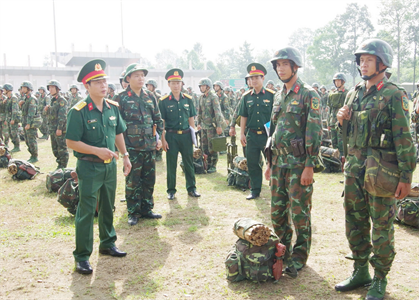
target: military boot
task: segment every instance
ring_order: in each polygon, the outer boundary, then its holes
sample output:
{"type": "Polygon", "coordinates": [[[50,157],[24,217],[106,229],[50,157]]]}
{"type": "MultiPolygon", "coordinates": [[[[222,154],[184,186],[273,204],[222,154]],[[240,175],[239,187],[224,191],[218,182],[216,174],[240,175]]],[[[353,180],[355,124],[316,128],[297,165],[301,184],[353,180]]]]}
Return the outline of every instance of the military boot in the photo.
{"type": "Polygon", "coordinates": [[[37,156],[33,156],[32,159],[31,163],[35,163],[38,162],[38,157],[37,156]]]}
{"type": "Polygon", "coordinates": [[[384,276],[384,278],[380,278],[376,276],[374,276],[374,277],[367,293],[365,300],[380,300],[384,299],[387,284],[387,280],[384,276]]]}
{"type": "Polygon", "coordinates": [[[27,160],[27,162],[32,163],[33,161],[33,156],[29,156],[31,157],[27,160]]]}
{"type": "Polygon", "coordinates": [[[212,166],[208,168],[207,173],[211,174],[209,173],[215,173],[216,171],[216,167],[212,166]]]}
{"type": "Polygon", "coordinates": [[[20,152],[20,150],[21,152],[20,147],[16,147],[16,146],[10,151],[11,153],[20,152]]]}
{"type": "Polygon", "coordinates": [[[350,291],[360,287],[365,286],[370,284],[372,280],[368,270],[368,261],[362,263],[356,262],[355,261],[354,267],[355,269],[350,277],[343,281],[339,283],[335,286],[335,290],[338,291],[344,292],[346,291],[350,291]]]}

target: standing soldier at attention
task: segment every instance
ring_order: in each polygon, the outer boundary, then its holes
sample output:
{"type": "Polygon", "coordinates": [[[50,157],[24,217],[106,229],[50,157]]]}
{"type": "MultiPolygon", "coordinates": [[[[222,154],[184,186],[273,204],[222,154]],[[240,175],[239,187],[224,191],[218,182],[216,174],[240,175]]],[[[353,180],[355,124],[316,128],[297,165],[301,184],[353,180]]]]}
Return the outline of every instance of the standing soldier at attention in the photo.
{"type": "Polygon", "coordinates": [[[264,66],[258,63],[250,63],[247,68],[248,74],[250,78],[252,89],[243,94],[239,108],[241,135],[241,145],[246,148],[246,155],[250,180],[251,190],[250,194],[245,198],[248,200],[258,198],[260,194],[262,185],[262,168],[260,164],[261,156],[265,147],[267,139],[267,133],[264,124],[269,123],[273,105],[274,91],[263,88],[263,82],[267,72],[264,66]]]}
{"type": "Polygon", "coordinates": [[[70,93],[68,101],[69,105],[68,110],[80,101],[84,99],[83,98],[79,92],[78,86],[74,84],[70,86],[70,90],[71,94],[70,93]]]}
{"type": "Polygon", "coordinates": [[[66,138],[67,146],[74,150],[74,154],[77,159],[76,171],[78,175],[79,193],[80,198],[75,218],[75,232],[76,248],[73,253],[75,259],[77,272],[83,274],[91,274],[93,270],[88,260],[93,250],[93,222],[97,202],[98,204],[98,220],[100,244],[99,249],[100,254],[118,257],[126,256],[126,252],[121,251],[114,245],[117,238],[113,224],[113,213],[117,180],[117,165],[115,160],[119,158],[115,153],[115,144],[123,155],[124,176],[128,176],[131,170],[131,165],[125,146],[123,133],[127,128],[120,115],[117,102],[105,98],[107,93],[106,75],[104,71],[106,64],[102,59],[96,59],[85,64],[78,74],[77,81],[83,83],[89,94],[85,99],[69,110],[67,122],[66,138]]]}
{"type": "Polygon", "coordinates": [[[116,90],[116,86],[114,84],[110,83],[108,85],[108,92],[107,99],[114,100],[116,99],[117,95],[116,90]]]}
{"type": "Polygon", "coordinates": [[[159,102],[159,107],[164,124],[164,130],[162,134],[162,146],[164,151],[166,151],[167,177],[167,191],[169,200],[174,200],[176,191],[176,174],[178,154],[180,151],[184,165],[184,169],[186,182],[186,187],[189,196],[196,197],[200,197],[196,190],[195,172],[193,162],[193,146],[190,127],[194,128],[194,117],[196,113],[191,96],[181,92],[183,84],[183,71],[175,68],[168,71],[165,76],[169,86],[171,93],[161,98],[159,102]]]}
{"type": "Polygon", "coordinates": [[[324,120],[327,118],[327,111],[328,113],[327,103],[329,94],[327,93],[326,88],[323,84],[320,88],[320,94],[319,92],[320,97],[321,109],[321,119],[324,120]]]}
{"type": "Polygon", "coordinates": [[[43,135],[40,139],[48,139],[49,130],[48,129],[48,119],[45,110],[44,110],[46,106],[50,105],[50,98],[47,94],[47,89],[43,86],[42,86],[38,88],[38,93],[39,91],[40,95],[38,98],[38,110],[41,114],[42,118],[42,124],[39,129],[43,135]]]}
{"type": "Polygon", "coordinates": [[[337,89],[336,91],[329,94],[327,106],[330,108],[330,114],[328,123],[329,127],[331,133],[332,145],[334,149],[338,149],[342,158],[342,162],[344,163],[343,148],[342,137],[340,133],[336,129],[337,118],[336,117],[339,109],[343,107],[348,90],[345,89],[345,85],[346,79],[345,75],[342,73],[336,73],[333,78],[334,85],[337,89]]]}
{"type": "MultiPolygon", "coordinates": [[[[13,87],[10,83],[3,84],[3,88],[5,95],[5,100],[2,102],[6,104],[6,112],[4,124],[12,142],[14,144],[14,148],[11,151],[12,153],[20,151],[20,139],[18,133],[19,123],[21,120],[21,112],[19,106],[17,97],[13,93],[13,87]]],[[[4,143],[8,144],[8,139],[6,139],[4,143]]]]}
{"type": "Polygon", "coordinates": [[[49,133],[51,137],[51,144],[53,153],[56,158],[58,165],[57,169],[66,168],[68,163],[69,155],[67,148],[66,139],[65,134],[66,136],[67,110],[67,101],[60,94],[61,86],[59,82],[55,80],[50,80],[47,85],[49,91],[51,96],[51,100],[49,104],[43,109],[48,119],[49,129],[49,133]]]}
{"type": "Polygon", "coordinates": [[[132,170],[126,178],[126,185],[125,192],[128,214],[128,224],[132,226],[137,224],[140,218],[157,219],[163,217],[159,214],[153,213],[154,202],[153,195],[156,178],[155,167],[155,152],[161,148],[161,140],[156,141],[156,132],[161,136],[163,129],[163,124],[158,106],[157,101],[152,92],[143,88],[146,76],[149,71],[134,63],[127,68],[124,80],[129,84],[119,101],[119,108],[121,115],[127,126],[127,130],[124,135],[125,141],[132,167],[132,170]]]}
{"type": "MultiPolygon", "coordinates": [[[[146,85],[147,90],[151,92],[155,98],[155,99],[159,100],[161,97],[162,96],[158,93],[157,92],[157,83],[155,80],[151,79],[147,80],[145,85],[146,85]]],[[[162,156],[163,150],[160,146],[160,149],[156,150],[156,156],[155,161],[162,161],[162,156]]],[[[161,134],[159,131],[159,137],[161,140],[161,134]]]]}
{"type": "Polygon", "coordinates": [[[311,246],[311,215],[314,167],[320,148],[322,132],[321,128],[319,95],[311,86],[303,82],[297,75],[298,68],[302,68],[302,61],[301,56],[297,49],[292,47],[286,47],[277,51],[271,60],[273,67],[279,78],[284,84],[280,92],[276,93],[275,97],[270,130],[271,136],[270,141],[267,145],[272,151],[272,158],[265,173],[265,178],[271,182],[271,218],[275,232],[286,248],[284,261],[287,266],[285,273],[294,278],[298,276],[298,272],[306,265],[311,246]],[[296,239],[294,246],[291,245],[293,232],[291,222],[292,221],[295,229],[296,239]]]}
{"type": "Polygon", "coordinates": [[[396,199],[402,199],[407,196],[411,188],[412,175],[416,165],[415,149],[409,129],[409,104],[403,88],[389,81],[385,76],[385,69],[392,66],[393,50],[389,44],[379,39],[370,39],[363,42],[354,54],[363,81],[356,85],[347,95],[344,106],[337,113],[338,127],[342,130],[344,142],[348,138],[348,151],[344,168],[345,177],[344,200],[346,235],[351,253],[345,257],[354,262],[354,270],[351,276],[334,287],[338,291],[350,291],[371,284],[365,299],[372,300],[384,299],[387,283],[386,277],[390,269],[396,253],[394,239],[394,220],[397,214],[396,199]],[[375,274],[372,280],[368,268],[370,262],[375,274]],[[370,178],[371,170],[376,180],[375,184],[370,178]]]}
{"type": "Polygon", "coordinates": [[[199,99],[200,103],[198,113],[198,128],[201,132],[201,141],[203,153],[207,155],[207,162],[208,166],[207,173],[215,173],[218,160],[218,152],[212,151],[212,144],[211,139],[222,134],[222,122],[224,122],[219,99],[215,93],[211,89],[213,85],[209,78],[204,78],[199,81],[199,87],[202,94],[199,99]]]}
{"type": "Polygon", "coordinates": [[[3,94],[3,88],[4,87],[0,86],[0,140],[1,138],[4,142],[6,146],[8,146],[9,136],[6,123],[6,98],[3,94]]]}
{"type": "Polygon", "coordinates": [[[220,106],[222,114],[223,114],[224,120],[226,122],[226,126],[222,126],[226,128],[226,131],[224,132],[225,136],[228,136],[229,128],[228,128],[230,117],[231,119],[231,111],[229,98],[224,92],[224,86],[222,82],[218,81],[216,81],[213,86],[215,92],[219,99],[220,106]]]}
{"type": "Polygon", "coordinates": [[[42,119],[38,110],[38,103],[36,98],[32,94],[33,88],[32,83],[28,81],[24,81],[21,85],[21,90],[24,96],[24,100],[20,100],[19,104],[22,110],[22,126],[24,129],[25,138],[25,142],[31,155],[27,162],[34,163],[38,161],[38,156],[37,133],[37,129],[42,125],[42,119]]]}

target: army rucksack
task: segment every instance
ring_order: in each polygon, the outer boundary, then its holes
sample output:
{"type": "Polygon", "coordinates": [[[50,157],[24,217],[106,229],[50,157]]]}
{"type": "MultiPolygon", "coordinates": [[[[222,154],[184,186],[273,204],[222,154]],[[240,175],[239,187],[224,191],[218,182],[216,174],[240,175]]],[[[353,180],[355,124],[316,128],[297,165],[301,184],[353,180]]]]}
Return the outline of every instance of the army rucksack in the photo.
{"type": "Polygon", "coordinates": [[[76,170],[73,168],[69,168],[61,169],[61,168],[49,173],[46,177],[46,187],[49,192],[58,192],[58,191],[63,184],[70,178],[71,178],[71,172],[76,170]]]}
{"type": "Polygon", "coordinates": [[[11,155],[9,151],[8,152],[8,148],[4,146],[0,146],[0,168],[7,168],[10,160],[11,159],[11,155]]]}
{"type": "Polygon", "coordinates": [[[229,281],[235,282],[247,279],[253,282],[264,282],[274,278],[273,267],[276,258],[275,254],[279,240],[275,235],[271,235],[269,240],[264,246],[256,246],[245,240],[239,238],[228,254],[225,261],[226,269],[226,276],[229,281]]]}
{"type": "Polygon", "coordinates": [[[71,214],[75,215],[76,213],[79,200],[79,196],[78,183],[77,179],[73,178],[70,178],[59,188],[58,193],[58,197],[57,201],[66,208],[71,214]]]}
{"type": "MultiPolygon", "coordinates": [[[[202,150],[198,148],[195,148],[193,154],[193,162],[195,173],[196,174],[206,174],[207,172],[207,160],[206,155],[203,155],[202,150]]],[[[184,165],[182,160],[180,163],[181,168],[184,173],[184,165]]]]}
{"type": "Polygon", "coordinates": [[[401,200],[397,202],[397,213],[396,220],[402,223],[403,224],[411,226],[417,228],[419,228],[419,197],[408,197],[406,198],[401,200]]]}
{"type": "Polygon", "coordinates": [[[29,180],[34,179],[36,175],[40,173],[39,168],[36,167],[32,164],[26,161],[17,159],[12,159],[9,161],[8,168],[8,172],[13,176],[11,177],[15,180],[29,180]]]}

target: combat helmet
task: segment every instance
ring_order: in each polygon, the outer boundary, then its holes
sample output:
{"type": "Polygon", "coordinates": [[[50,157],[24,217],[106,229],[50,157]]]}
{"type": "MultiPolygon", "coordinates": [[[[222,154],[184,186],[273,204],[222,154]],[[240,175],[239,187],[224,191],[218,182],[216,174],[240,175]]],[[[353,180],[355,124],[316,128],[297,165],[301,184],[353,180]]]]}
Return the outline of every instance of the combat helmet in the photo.
{"type": "Polygon", "coordinates": [[[364,75],[363,77],[361,73],[361,78],[365,80],[369,80],[379,74],[385,71],[386,69],[379,71],[379,62],[381,62],[390,69],[392,67],[393,55],[393,51],[390,45],[386,42],[382,40],[378,39],[368,39],[362,43],[360,47],[354,53],[356,60],[357,65],[360,66],[360,56],[363,54],[368,54],[377,56],[376,67],[376,71],[373,75],[369,76],[364,75]]]}
{"type": "Polygon", "coordinates": [[[33,86],[31,82],[29,81],[24,81],[21,85],[21,87],[26,87],[30,90],[33,91],[33,86]]]}
{"type": "Polygon", "coordinates": [[[154,86],[155,90],[157,87],[157,83],[154,79],[150,79],[148,80],[147,80],[145,84],[148,85],[149,85],[149,84],[154,86]]]}
{"type": "Polygon", "coordinates": [[[199,82],[198,86],[199,84],[199,86],[206,85],[210,88],[212,88],[213,85],[211,80],[208,78],[202,78],[199,82]]]}
{"type": "Polygon", "coordinates": [[[276,61],[282,59],[286,59],[291,61],[291,63],[292,75],[287,79],[282,79],[280,78],[281,81],[285,83],[289,82],[295,75],[297,71],[294,71],[294,65],[295,65],[300,68],[303,64],[302,63],[302,59],[301,55],[297,49],[293,47],[288,46],[279,50],[274,53],[274,57],[269,61],[272,63],[273,68],[276,73],[276,61]]]}
{"type": "Polygon", "coordinates": [[[216,81],[216,83],[215,81],[213,85],[217,85],[222,89],[220,90],[224,90],[224,84],[220,81],[216,81]]]}
{"type": "Polygon", "coordinates": [[[109,83],[108,86],[108,88],[113,89],[111,90],[116,91],[116,87],[113,83],[109,83]]]}
{"type": "Polygon", "coordinates": [[[337,73],[333,76],[333,82],[336,87],[338,88],[340,88],[336,86],[335,80],[340,80],[344,82],[346,82],[346,78],[344,74],[339,72],[337,73]]]}
{"type": "Polygon", "coordinates": [[[42,90],[46,93],[47,93],[47,89],[43,86],[41,86],[37,89],[39,90],[37,91],[42,90]]]}
{"type": "MultiPolygon", "coordinates": [[[[49,86],[54,86],[59,90],[61,90],[61,86],[59,82],[56,80],[53,79],[51,80],[47,83],[47,88],[49,88],[49,86]]],[[[73,86],[77,87],[76,88],[78,87],[74,85],[72,85],[71,87],[70,85],[70,89],[74,87],[73,86]]]]}
{"type": "Polygon", "coordinates": [[[75,88],[75,90],[76,88],[78,92],[79,90],[79,89],[77,85],[76,84],[72,84],[69,89],[71,92],[71,89],[75,88]]]}
{"type": "Polygon", "coordinates": [[[319,84],[317,83],[313,83],[312,86],[314,88],[319,88],[319,84]]]}
{"type": "Polygon", "coordinates": [[[326,86],[324,85],[323,84],[320,88],[320,90],[323,89],[327,90],[326,86]]]}
{"type": "Polygon", "coordinates": [[[3,90],[9,91],[13,91],[13,85],[9,83],[5,83],[2,88],[3,88],[3,90]]]}
{"type": "Polygon", "coordinates": [[[271,85],[274,86],[274,84],[273,80],[268,80],[265,86],[266,88],[269,84],[273,84],[271,85]]]}

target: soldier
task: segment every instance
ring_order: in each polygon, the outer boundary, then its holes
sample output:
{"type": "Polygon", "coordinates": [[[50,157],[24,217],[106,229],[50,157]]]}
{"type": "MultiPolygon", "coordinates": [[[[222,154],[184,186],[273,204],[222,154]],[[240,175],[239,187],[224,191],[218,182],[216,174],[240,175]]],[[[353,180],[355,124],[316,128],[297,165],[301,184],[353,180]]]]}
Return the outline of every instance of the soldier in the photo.
{"type": "Polygon", "coordinates": [[[258,63],[252,63],[247,66],[248,74],[250,78],[252,88],[242,96],[239,106],[240,123],[241,131],[241,144],[246,147],[246,155],[250,180],[251,190],[250,194],[245,198],[248,200],[258,198],[261,192],[262,180],[262,168],[260,163],[261,157],[261,152],[263,153],[267,138],[267,133],[265,129],[265,124],[269,122],[272,110],[275,91],[263,88],[263,82],[267,72],[264,66],[258,63]]]}
{"type": "MultiPolygon", "coordinates": [[[[192,98],[196,111],[198,111],[199,107],[199,97],[193,90],[191,86],[190,85],[187,89],[189,95],[193,97],[192,98]]],[[[197,122],[195,119],[196,123],[197,123],[197,122]]],[[[196,117],[194,118],[196,119],[196,117]]]]}
{"type": "MultiPolygon", "coordinates": [[[[236,136],[235,126],[239,115],[239,107],[241,102],[241,98],[243,95],[245,91],[245,87],[241,88],[242,94],[238,100],[233,114],[230,122],[230,126],[229,135],[232,136],[236,136]]],[[[245,83],[250,89],[251,87],[250,75],[248,73],[245,77],[245,83]]],[[[243,145],[243,154],[245,157],[245,148],[243,145]]]]}
{"type": "Polygon", "coordinates": [[[69,110],[66,131],[66,140],[68,147],[74,150],[74,154],[77,158],[76,172],[78,176],[79,196],[79,201],[75,218],[75,232],[76,248],[73,253],[76,263],[76,272],[83,274],[91,274],[93,271],[89,262],[89,258],[93,249],[93,221],[97,202],[98,204],[98,221],[100,236],[99,253],[122,258],[126,253],[121,251],[114,245],[117,238],[113,224],[113,214],[117,177],[117,165],[115,160],[119,157],[115,154],[115,144],[123,155],[124,175],[130,174],[131,166],[125,146],[123,132],[127,129],[120,115],[117,102],[105,98],[107,93],[106,75],[104,71],[106,64],[103,60],[97,59],[89,62],[83,66],[78,75],[77,81],[83,83],[89,94],[85,99],[69,110]]]}
{"type": "Polygon", "coordinates": [[[70,93],[68,101],[69,105],[67,108],[69,109],[79,102],[79,101],[83,100],[83,98],[79,92],[79,89],[76,84],[74,84],[70,86],[70,90],[71,94],[70,93]]]}
{"type": "Polygon", "coordinates": [[[265,87],[276,92],[278,90],[274,87],[274,83],[273,80],[268,80],[268,81],[265,87]]]}
{"type": "Polygon", "coordinates": [[[321,107],[321,116],[322,120],[327,119],[327,114],[328,110],[327,106],[327,102],[329,94],[328,94],[325,86],[323,84],[320,88],[320,94],[319,92],[320,97],[321,107]]]}
{"type": "Polygon", "coordinates": [[[38,102],[36,98],[32,95],[33,88],[32,83],[28,81],[24,81],[21,85],[21,90],[25,98],[19,102],[19,106],[21,107],[22,111],[22,127],[24,128],[25,142],[31,155],[31,156],[27,161],[31,163],[34,163],[38,161],[38,155],[37,134],[37,130],[42,123],[42,119],[39,111],[38,110],[38,102]]]}
{"type": "Polygon", "coordinates": [[[216,172],[216,167],[218,160],[218,152],[212,151],[212,138],[222,134],[222,122],[224,122],[219,99],[215,93],[211,89],[213,85],[209,78],[204,78],[199,81],[199,87],[202,94],[199,99],[200,103],[198,113],[198,129],[201,133],[201,141],[203,153],[207,155],[207,164],[208,166],[207,173],[212,173],[216,172]]]}
{"type": "Polygon", "coordinates": [[[344,200],[346,235],[352,253],[345,257],[354,261],[354,271],[350,277],[335,286],[336,291],[349,291],[370,284],[366,299],[371,300],[383,299],[385,294],[387,282],[386,277],[390,269],[396,253],[394,243],[394,228],[393,223],[396,216],[396,199],[403,199],[409,193],[411,186],[412,174],[415,169],[415,149],[409,129],[408,115],[409,111],[409,104],[404,89],[391,82],[386,78],[384,73],[387,67],[391,67],[393,58],[393,50],[389,44],[379,39],[370,39],[363,42],[354,54],[363,82],[358,83],[347,95],[344,106],[337,112],[338,127],[343,131],[343,138],[348,137],[349,149],[344,169],[345,177],[344,200]],[[382,173],[376,185],[382,186],[393,181],[397,186],[393,196],[381,197],[372,195],[363,185],[369,181],[363,179],[366,173],[365,160],[376,151],[388,163],[399,169],[400,175],[397,179],[398,183],[394,181],[393,173],[382,173]],[[373,267],[375,276],[371,279],[368,268],[368,261],[373,267]]]}
{"type": "Polygon", "coordinates": [[[51,137],[51,144],[53,153],[56,158],[58,165],[57,169],[63,169],[67,167],[69,157],[69,153],[67,149],[65,134],[66,136],[67,110],[67,101],[60,94],[61,86],[59,82],[55,80],[50,80],[47,85],[49,91],[51,96],[51,100],[49,104],[43,109],[48,119],[49,129],[49,133],[51,137]]]}
{"type": "Polygon", "coordinates": [[[43,86],[42,86],[38,88],[40,95],[38,98],[38,110],[41,114],[42,118],[42,124],[39,129],[43,135],[40,139],[48,139],[48,135],[49,131],[48,126],[48,118],[46,114],[46,111],[44,110],[47,105],[50,105],[50,98],[47,94],[47,89],[43,86]]]}
{"type": "MultiPolygon", "coordinates": [[[[157,83],[155,80],[151,79],[147,80],[146,84],[145,84],[148,91],[150,91],[157,100],[161,98],[161,94],[159,93],[157,93],[157,83]]],[[[163,150],[160,146],[160,148],[156,150],[156,154],[155,161],[162,161],[162,158],[163,150]]],[[[161,141],[161,135],[159,132],[160,137],[159,137],[161,141]]]]}
{"type": "Polygon", "coordinates": [[[319,152],[321,141],[320,99],[316,91],[298,77],[297,70],[302,67],[302,58],[297,49],[292,47],[286,47],[276,52],[271,60],[273,67],[279,78],[284,84],[282,90],[276,93],[275,97],[270,129],[271,137],[271,143],[266,145],[272,149],[272,161],[268,163],[268,167],[265,173],[266,180],[271,180],[271,218],[275,232],[286,247],[285,260],[287,267],[284,272],[294,278],[298,276],[298,271],[305,266],[310,252],[311,242],[311,213],[313,186],[313,168],[319,152]],[[293,234],[290,219],[295,227],[296,239],[295,246],[291,246],[293,234]]]}
{"type": "MultiPolygon", "coordinates": [[[[21,120],[21,111],[20,111],[17,97],[13,93],[13,87],[10,83],[3,84],[3,88],[5,95],[5,100],[3,100],[3,104],[6,104],[5,111],[5,120],[3,124],[5,129],[4,133],[6,137],[10,137],[14,147],[11,151],[12,153],[20,151],[20,139],[18,133],[19,123],[21,120]]],[[[8,144],[8,138],[5,141],[6,144],[8,144]]]]}
{"type": "Polygon", "coordinates": [[[117,96],[116,90],[117,90],[115,85],[111,83],[109,83],[108,86],[108,92],[107,99],[115,100],[117,96]]]}
{"type": "Polygon", "coordinates": [[[167,191],[169,200],[174,200],[176,191],[176,173],[178,154],[180,151],[184,165],[184,169],[186,182],[186,187],[189,196],[196,197],[200,197],[196,190],[195,181],[195,174],[193,162],[193,147],[190,127],[194,129],[194,117],[196,113],[191,96],[181,92],[183,84],[183,71],[179,69],[171,69],[166,73],[165,77],[171,92],[170,94],[162,97],[159,102],[161,116],[164,121],[164,130],[162,134],[162,146],[164,151],[166,151],[167,175],[167,191]]]}
{"type": "Polygon", "coordinates": [[[123,71],[120,76],[120,78],[119,76],[120,84],[123,90],[125,90],[128,86],[129,84],[128,83],[124,81],[125,73],[125,71],[123,71]]]}
{"type": "Polygon", "coordinates": [[[9,138],[7,128],[6,130],[7,126],[5,123],[6,117],[6,98],[3,94],[3,88],[0,84],[0,140],[3,140],[6,146],[8,145],[9,138]]]}
{"type": "Polygon", "coordinates": [[[415,106],[416,104],[419,100],[419,79],[417,83],[416,82],[417,90],[413,93],[412,97],[412,100],[415,106]]]}
{"type": "Polygon", "coordinates": [[[155,151],[161,149],[161,141],[156,138],[156,132],[161,136],[163,129],[163,124],[158,106],[157,101],[153,93],[143,87],[148,71],[137,64],[132,64],[127,68],[124,79],[129,85],[119,100],[119,108],[122,118],[126,121],[127,129],[125,136],[125,141],[132,167],[132,170],[126,178],[126,187],[125,192],[128,214],[128,224],[132,226],[137,224],[140,218],[157,219],[163,217],[159,214],[153,213],[154,202],[153,195],[156,177],[155,168],[155,151]]]}
{"type": "Polygon", "coordinates": [[[342,162],[344,164],[343,147],[341,134],[337,133],[336,126],[337,119],[336,117],[339,109],[343,107],[346,96],[348,92],[345,88],[346,76],[342,73],[336,73],[333,78],[333,83],[338,90],[329,94],[329,95],[327,104],[330,110],[330,114],[328,122],[330,132],[331,132],[332,145],[334,149],[338,149],[340,153],[342,162]]]}
{"type": "Polygon", "coordinates": [[[226,129],[224,132],[225,136],[228,136],[229,128],[228,129],[229,122],[231,115],[231,111],[229,97],[225,94],[223,89],[224,87],[223,83],[219,81],[216,81],[213,86],[214,89],[217,96],[218,96],[221,110],[222,113],[227,126],[226,125],[226,129]]]}

